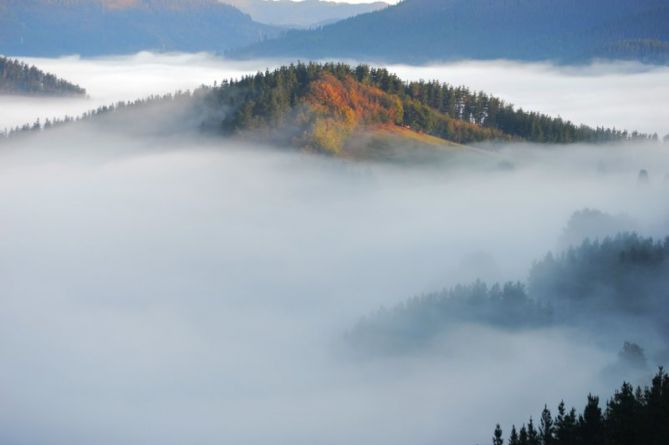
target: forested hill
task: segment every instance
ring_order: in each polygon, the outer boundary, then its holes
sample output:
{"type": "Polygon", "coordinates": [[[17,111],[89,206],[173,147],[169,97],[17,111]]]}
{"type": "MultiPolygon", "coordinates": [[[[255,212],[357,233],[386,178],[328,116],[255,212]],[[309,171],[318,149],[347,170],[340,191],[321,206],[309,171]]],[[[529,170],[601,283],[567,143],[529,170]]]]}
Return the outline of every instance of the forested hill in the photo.
{"type": "MultiPolygon", "coordinates": [[[[424,147],[469,144],[485,141],[525,141],[539,143],[601,142],[649,138],[645,135],[579,125],[539,113],[525,111],[487,94],[436,82],[405,82],[385,69],[377,69],[364,65],[354,67],[344,64],[300,63],[225,82],[213,87],[203,87],[195,92],[106,107],[88,114],[87,118],[113,113],[118,117],[149,107],[171,111],[156,114],[172,116],[174,121],[167,129],[161,117],[163,131],[172,132],[179,128],[196,128],[207,133],[248,138],[277,145],[289,146],[338,155],[349,153],[359,154],[371,145],[418,146],[424,147]]],[[[23,129],[32,130],[40,125],[27,125],[23,129]]],[[[150,119],[143,115],[141,121],[148,125],[150,119]]],[[[128,122],[128,127],[137,127],[137,122],[128,122]]]]}
{"type": "Polygon", "coordinates": [[[214,0],[0,0],[0,53],[7,55],[36,56],[54,56],[76,54],[87,56],[134,53],[145,50],[194,52],[199,51],[222,52],[228,49],[250,44],[277,35],[281,29],[253,21],[250,16],[233,7],[214,0]]]}
{"type": "Polygon", "coordinates": [[[669,3],[665,0],[507,0],[503,1],[479,0],[405,0],[397,5],[380,11],[362,15],[315,30],[289,32],[281,38],[267,41],[233,52],[232,55],[244,58],[253,57],[354,58],[358,59],[416,63],[454,59],[484,59],[551,60],[563,62],[579,62],[599,57],[618,57],[663,62],[668,59],[664,46],[669,40],[669,3]]]}
{"type": "Polygon", "coordinates": [[[545,143],[599,142],[645,136],[607,129],[578,126],[562,119],[518,109],[498,98],[462,87],[455,87],[437,82],[405,82],[385,69],[375,69],[364,65],[353,67],[343,64],[319,64],[312,63],[285,66],[272,72],[259,73],[234,82],[225,82],[210,92],[206,99],[209,109],[228,110],[223,119],[208,122],[209,126],[231,133],[273,128],[292,129],[291,137],[300,145],[331,152],[337,152],[346,146],[360,130],[375,128],[391,128],[396,131],[404,130],[462,144],[491,140],[512,140],[545,143]]]}
{"type": "Polygon", "coordinates": [[[30,66],[19,61],[10,59],[0,56],[0,94],[27,95],[61,96],[76,95],[85,95],[87,91],[79,86],[42,71],[34,66],[30,66]]]}

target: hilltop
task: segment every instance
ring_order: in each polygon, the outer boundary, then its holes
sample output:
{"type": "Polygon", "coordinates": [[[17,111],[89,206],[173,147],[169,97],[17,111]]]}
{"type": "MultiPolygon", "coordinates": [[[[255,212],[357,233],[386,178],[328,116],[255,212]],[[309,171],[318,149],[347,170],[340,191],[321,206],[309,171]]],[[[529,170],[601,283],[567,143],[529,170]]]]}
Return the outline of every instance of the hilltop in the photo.
{"type": "MultiPolygon", "coordinates": [[[[196,131],[219,137],[229,137],[345,157],[360,158],[386,157],[398,148],[405,150],[409,148],[461,150],[463,146],[485,142],[508,141],[560,144],[615,141],[648,137],[644,135],[603,128],[593,128],[534,112],[527,112],[490,95],[436,82],[405,82],[385,69],[378,69],[363,65],[353,67],[343,64],[298,63],[215,85],[201,88],[192,93],[183,93],[105,107],[87,114],[84,119],[99,122],[114,121],[115,131],[135,131],[139,126],[151,127],[152,134],[170,134],[188,131],[196,131]]],[[[26,131],[40,126],[25,126],[26,131]]]]}
{"type": "Polygon", "coordinates": [[[391,62],[414,63],[460,59],[479,59],[550,60],[565,63],[578,63],[602,57],[620,58],[650,62],[665,63],[669,52],[666,48],[669,37],[669,6],[665,0],[512,0],[501,1],[480,0],[407,0],[379,11],[350,18],[322,28],[306,31],[291,31],[277,39],[265,41],[230,54],[242,58],[262,57],[345,58],[391,62]]]}
{"type": "MultiPolygon", "coordinates": [[[[204,123],[204,127],[228,134],[268,135],[273,140],[280,139],[297,146],[338,154],[354,148],[361,140],[361,135],[383,134],[387,137],[431,143],[469,144],[485,141],[526,141],[542,143],[598,142],[629,138],[627,133],[601,128],[595,129],[533,112],[527,112],[488,94],[436,82],[406,82],[384,69],[377,69],[364,65],[353,67],[343,64],[319,64],[311,63],[285,66],[271,72],[259,73],[234,82],[224,82],[204,96],[207,109],[216,111],[225,110],[224,118],[211,119],[204,123]]],[[[209,116],[220,116],[211,110],[209,116]]]]}
{"type": "Polygon", "coordinates": [[[86,90],[65,80],[44,72],[34,66],[30,66],[17,60],[10,59],[0,56],[0,94],[31,95],[55,96],[86,95],[86,90]]]}

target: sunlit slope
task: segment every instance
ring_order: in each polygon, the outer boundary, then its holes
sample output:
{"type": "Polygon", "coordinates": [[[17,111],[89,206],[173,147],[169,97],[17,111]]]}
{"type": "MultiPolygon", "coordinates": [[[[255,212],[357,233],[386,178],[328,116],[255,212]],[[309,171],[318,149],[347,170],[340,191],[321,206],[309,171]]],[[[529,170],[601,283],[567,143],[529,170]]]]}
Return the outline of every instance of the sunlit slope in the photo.
{"type": "Polygon", "coordinates": [[[337,154],[363,152],[374,146],[381,147],[402,146],[420,148],[451,148],[456,146],[452,139],[468,139],[461,142],[471,142],[471,140],[508,139],[509,137],[498,130],[488,129],[468,123],[460,119],[452,119],[435,110],[429,110],[429,114],[439,125],[452,128],[445,135],[437,131],[438,136],[427,133],[409,117],[405,120],[405,106],[413,106],[398,95],[385,92],[376,86],[360,82],[351,75],[339,77],[326,72],[319,78],[310,83],[297,115],[298,123],[304,130],[297,138],[298,144],[311,149],[337,154]]]}
{"type": "Polygon", "coordinates": [[[416,146],[445,149],[489,141],[528,141],[540,143],[560,143],[609,141],[628,138],[627,133],[608,129],[577,126],[568,121],[518,109],[493,96],[435,82],[405,82],[384,69],[375,69],[362,65],[354,68],[344,64],[297,64],[250,76],[234,82],[226,82],[206,93],[204,101],[211,117],[203,126],[230,134],[264,139],[336,155],[366,150],[365,140],[375,144],[416,146]]]}
{"type": "Polygon", "coordinates": [[[415,100],[385,91],[373,82],[359,80],[352,72],[340,71],[334,66],[327,68],[312,66],[314,70],[310,75],[306,66],[304,83],[299,81],[299,68],[257,75],[246,89],[228,85],[212,93],[221,107],[235,107],[241,94],[245,99],[222,121],[223,132],[287,144],[311,151],[347,157],[382,157],[398,148],[409,149],[464,149],[463,143],[488,140],[509,140],[513,138],[499,130],[452,118],[437,110],[422,106],[415,100]],[[424,125],[429,121],[429,128],[424,125]]]}

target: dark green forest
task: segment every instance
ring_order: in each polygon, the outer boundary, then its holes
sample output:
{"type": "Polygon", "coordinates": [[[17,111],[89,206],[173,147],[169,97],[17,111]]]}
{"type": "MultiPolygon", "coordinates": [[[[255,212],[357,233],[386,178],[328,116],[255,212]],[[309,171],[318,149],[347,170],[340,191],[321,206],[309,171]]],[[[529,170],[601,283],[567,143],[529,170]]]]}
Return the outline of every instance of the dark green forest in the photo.
{"type": "Polygon", "coordinates": [[[650,386],[634,388],[630,383],[624,383],[602,407],[599,397],[588,394],[585,406],[578,414],[575,408],[567,410],[563,401],[557,406],[557,413],[554,417],[546,405],[537,424],[532,418],[518,429],[513,425],[506,440],[499,424],[495,429],[492,440],[493,445],[666,445],[669,441],[669,377],[661,367],[652,380],[650,386]]]}
{"type": "Polygon", "coordinates": [[[79,86],[42,71],[34,66],[30,66],[17,60],[10,59],[0,56],[0,94],[36,95],[53,96],[85,95],[87,91],[79,86]]]}

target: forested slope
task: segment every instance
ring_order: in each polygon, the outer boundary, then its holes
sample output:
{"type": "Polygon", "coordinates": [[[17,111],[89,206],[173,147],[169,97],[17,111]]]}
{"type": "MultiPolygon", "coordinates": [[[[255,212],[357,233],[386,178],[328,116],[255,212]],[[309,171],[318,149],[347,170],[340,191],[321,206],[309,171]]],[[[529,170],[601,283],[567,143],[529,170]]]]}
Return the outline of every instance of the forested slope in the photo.
{"type": "Polygon", "coordinates": [[[596,323],[620,323],[632,332],[640,324],[660,337],[662,344],[660,353],[669,356],[669,331],[665,316],[669,308],[669,238],[658,240],[642,237],[634,233],[626,233],[596,241],[587,240],[558,254],[550,254],[535,263],[530,272],[526,285],[522,283],[497,284],[489,286],[480,281],[469,285],[459,285],[452,288],[411,299],[390,309],[383,309],[361,320],[350,332],[349,339],[354,349],[392,354],[414,352],[428,346],[437,338],[462,323],[472,323],[509,330],[517,330],[558,326],[574,326],[588,330],[593,329],[596,323]]]}
{"type": "Polygon", "coordinates": [[[473,92],[464,87],[455,87],[437,82],[406,82],[384,69],[374,69],[364,65],[353,67],[343,64],[309,64],[288,65],[271,72],[259,73],[236,82],[225,82],[209,94],[206,99],[210,108],[229,110],[222,122],[209,122],[213,126],[219,126],[226,132],[233,132],[273,128],[296,128],[299,134],[306,137],[301,143],[335,153],[357,129],[377,125],[399,126],[457,143],[470,143],[491,140],[521,140],[542,143],[562,143],[612,141],[645,136],[608,129],[579,126],[562,119],[516,108],[500,99],[481,92],[473,92]]]}
{"type": "Polygon", "coordinates": [[[0,94],[33,95],[59,96],[76,95],[83,95],[87,92],[84,89],[65,80],[44,72],[34,66],[30,66],[19,61],[10,59],[0,56],[0,94]]]}

